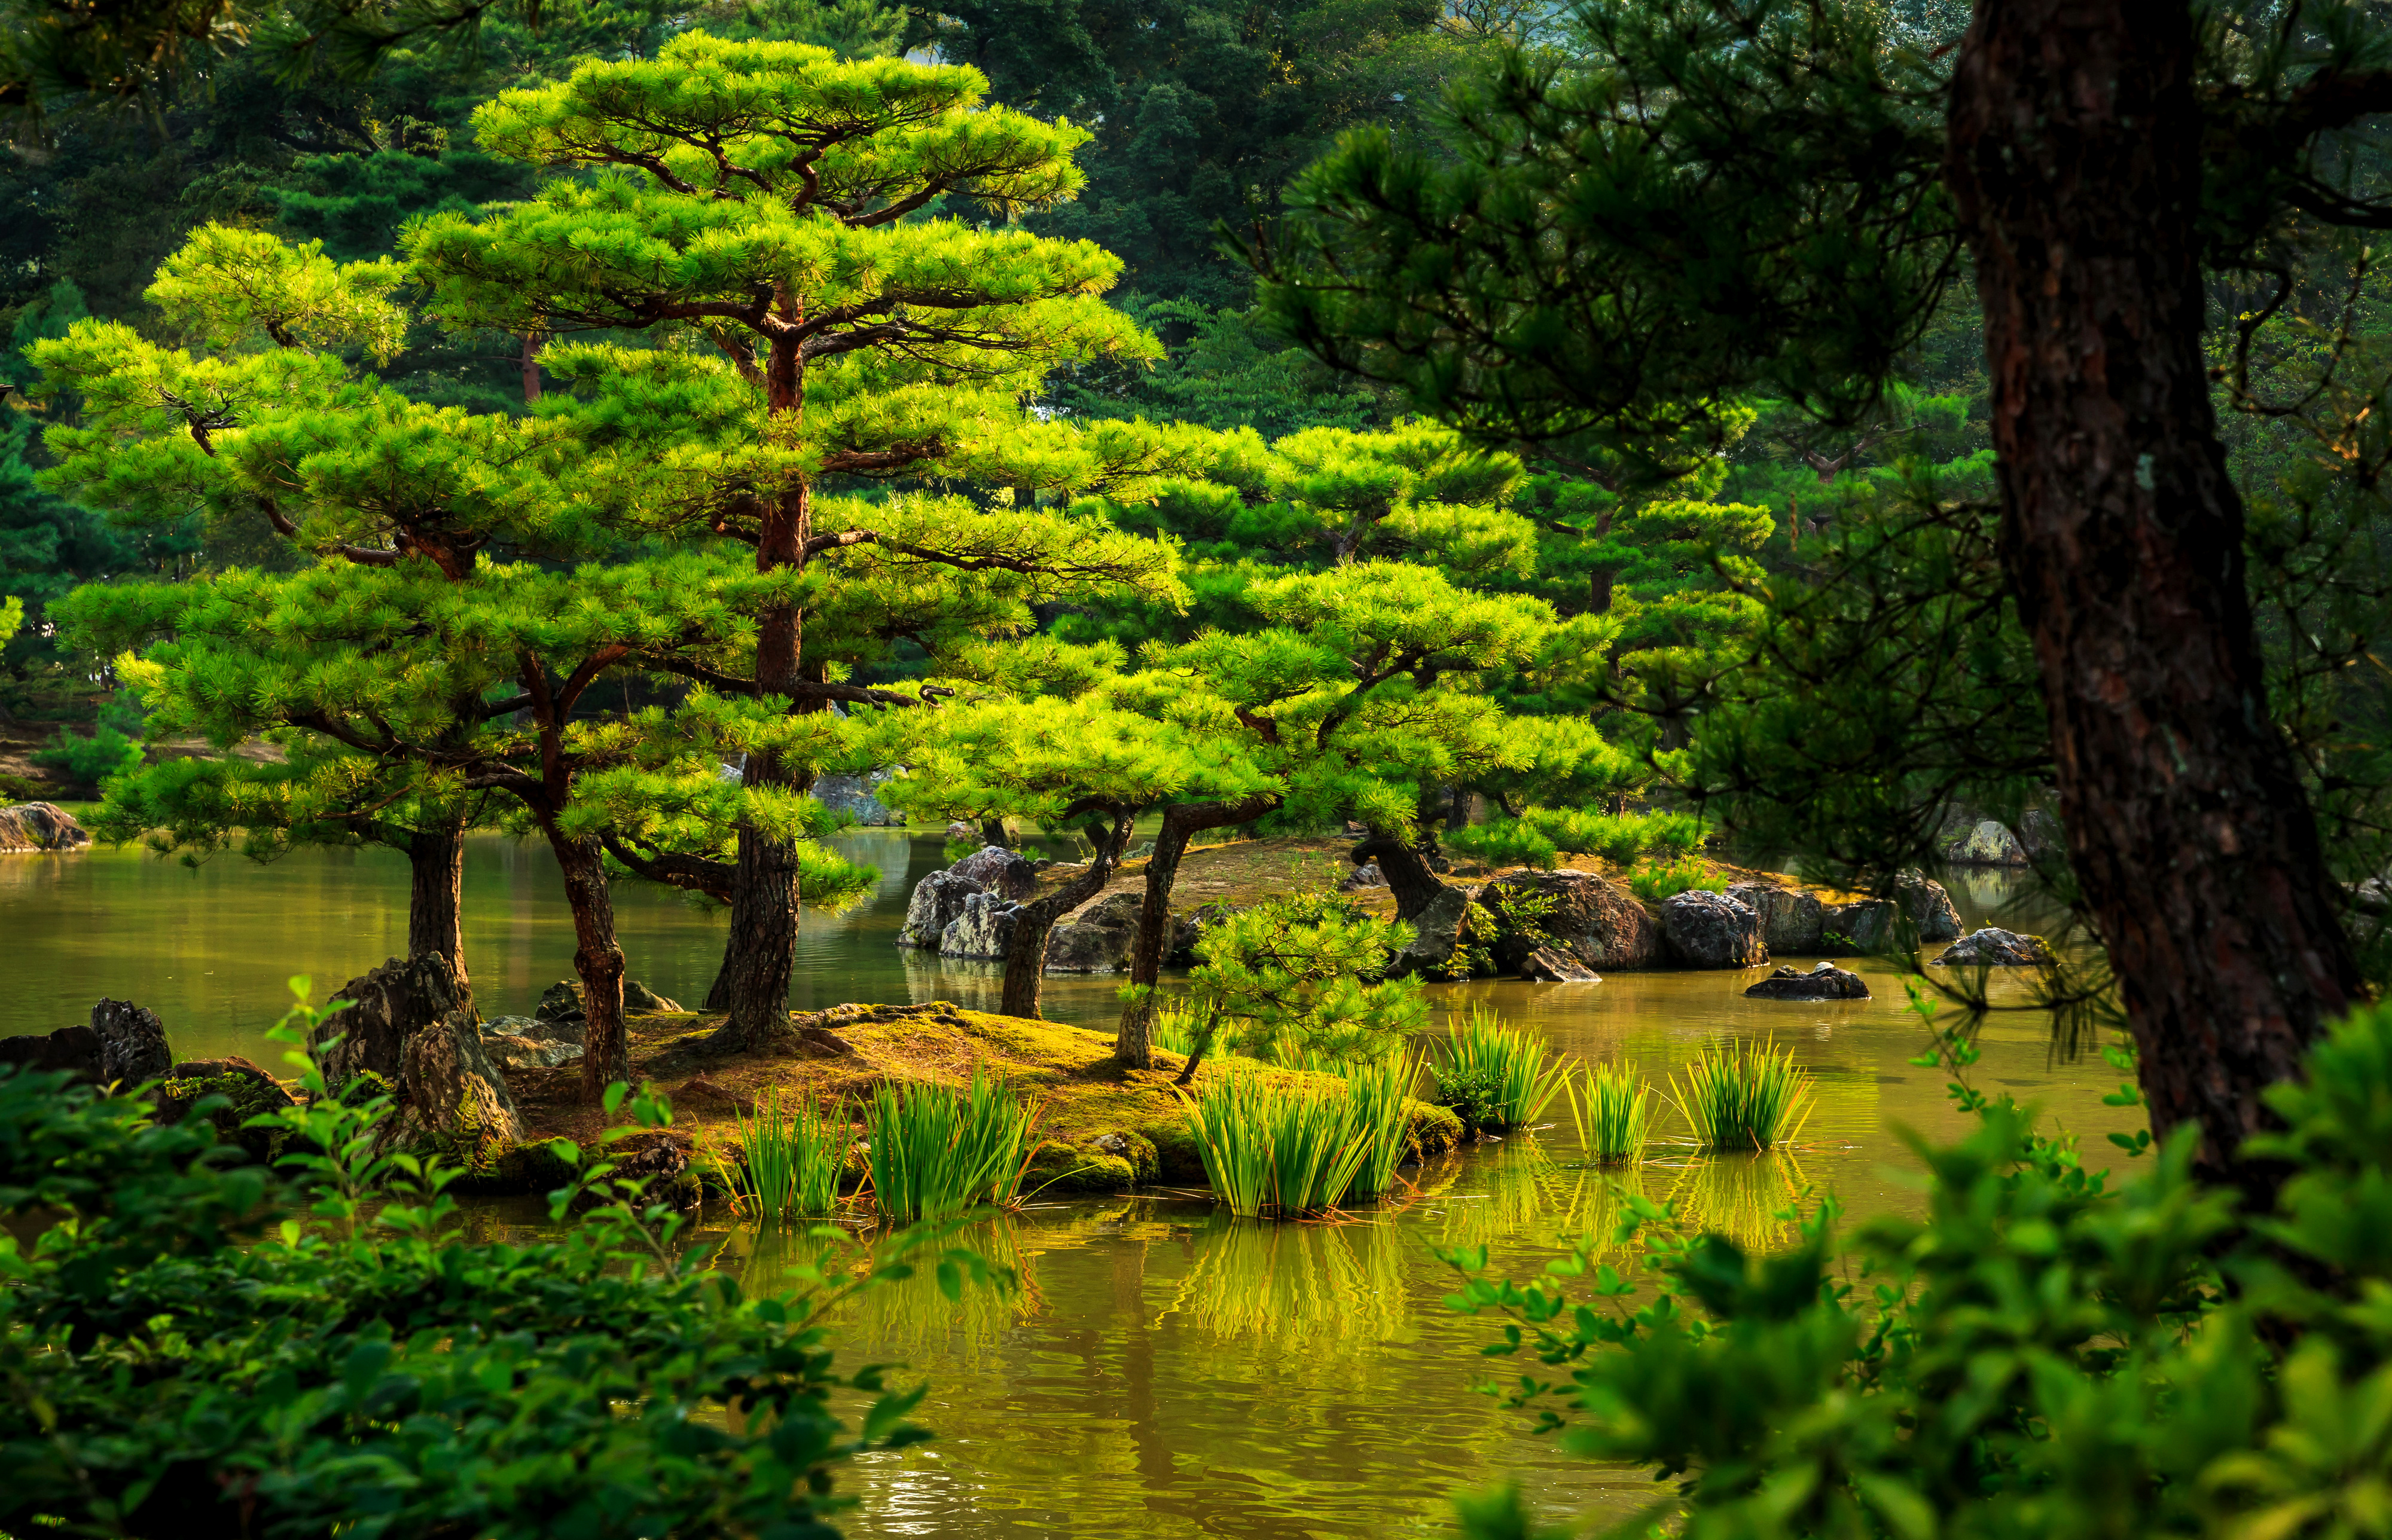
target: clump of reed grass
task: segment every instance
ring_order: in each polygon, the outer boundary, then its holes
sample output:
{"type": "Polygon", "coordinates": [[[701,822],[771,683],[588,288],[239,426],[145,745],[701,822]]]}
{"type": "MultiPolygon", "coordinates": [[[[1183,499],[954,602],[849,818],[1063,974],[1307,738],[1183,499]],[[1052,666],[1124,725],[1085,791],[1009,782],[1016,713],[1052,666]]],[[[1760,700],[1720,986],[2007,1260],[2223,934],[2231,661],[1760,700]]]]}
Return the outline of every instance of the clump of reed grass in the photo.
{"type": "Polygon", "coordinates": [[[763,1220],[829,1215],[838,1205],[840,1175],[852,1133],[845,1119],[827,1116],[809,1102],[785,1113],[777,1085],[753,1112],[736,1114],[738,1159],[713,1155],[713,1164],[740,1217],[763,1220]]]}
{"type": "Polygon", "coordinates": [[[1649,1136],[1653,1091],[1637,1077],[1632,1063],[1592,1065],[1564,1083],[1580,1145],[1589,1158],[1600,1164],[1629,1164],[1639,1160],[1649,1136]]]}
{"type": "Polygon", "coordinates": [[[1004,1081],[975,1068],[968,1085],[960,1091],[930,1084],[880,1085],[866,1113],[870,1171],[875,1203],[882,1216],[898,1223],[950,1217],[982,1203],[1012,1203],[1037,1143],[1038,1108],[1017,1102],[1004,1081]]]}
{"type": "Polygon", "coordinates": [[[1181,1004],[1157,1004],[1150,1018],[1150,1043],[1152,1048],[1185,1056],[1193,1052],[1199,1030],[1199,1025],[1195,1013],[1181,1004]]]}
{"type": "Polygon", "coordinates": [[[1409,1142],[1409,1100],[1417,1068],[1408,1055],[1398,1053],[1369,1063],[1341,1062],[1331,1068],[1346,1081],[1346,1096],[1355,1125],[1367,1140],[1366,1154],[1347,1195],[1355,1199],[1381,1197],[1395,1187],[1395,1172],[1401,1162],[1409,1142]]]}
{"type": "Polygon", "coordinates": [[[1765,1150],[1796,1138],[1815,1106],[1813,1080],[1795,1066],[1791,1049],[1778,1050],[1774,1043],[1756,1048],[1747,1044],[1704,1050],[1687,1068],[1684,1090],[1671,1076],[1670,1098],[1689,1121],[1703,1147],[1715,1150],[1765,1150]]]}
{"type": "Polygon", "coordinates": [[[1442,1104],[1454,1107],[1474,1131],[1502,1132],[1536,1122],[1562,1092],[1569,1073],[1569,1061],[1553,1061],[1549,1044],[1527,1030],[1504,1026],[1491,1009],[1476,1003],[1468,1012],[1451,1024],[1442,1050],[1442,1061],[1433,1067],[1442,1104]]]}
{"type": "Polygon", "coordinates": [[[1402,1084],[1392,1076],[1363,1093],[1294,1084],[1258,1072],[1226,1074],[1183,1102],[1189,1128],[1216,1194],[1239,1216],[1294,1218],[1332,1209],[1354,1193],[1358,1180],[1387,1181],[1400,1155],[1404,1128],[1400,1094],[1385,1094],[1384,1086],[1402,1084]]]}

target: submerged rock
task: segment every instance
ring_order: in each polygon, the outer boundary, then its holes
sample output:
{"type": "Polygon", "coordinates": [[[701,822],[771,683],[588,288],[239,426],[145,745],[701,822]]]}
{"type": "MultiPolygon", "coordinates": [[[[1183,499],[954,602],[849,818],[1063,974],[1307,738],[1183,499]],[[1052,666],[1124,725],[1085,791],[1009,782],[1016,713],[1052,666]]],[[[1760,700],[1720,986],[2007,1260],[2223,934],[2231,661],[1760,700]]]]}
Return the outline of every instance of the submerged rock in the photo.
{"type": "Polygon", "coordinates": [[[1572,983],[1600,983],[1602,978],[1567,951],[1554,947],[1544,947],[1532,951],[1520,963],[1518,970],[1524,979],[1572,983]]]}
{"type": "Polygon", "coordinates": [[[1769,951],[1762,938],[1760,915],[1750,905],[1723,892],[1691,889],[1664,899],[1660,904],[1662,930],[1670,952],[1685,965],[1696,968],[1744,968],[1767,963],[1769,951]]]}
{"type": "Polygon", "coordinates": [[[0,851],[66,850],[89,845],[93,838],[70,813],[48,802],[28,802],[0,809],[0,851]]]}
{"type": "Polygon", "coordinates": [[[1960,939],[1933,960],[1940,965],[2000,966],[2040,966],[2053,961],[2051,951],[2041,937],[1986,926],[1960,939]]]}
{"type": "Polygon", "coordinates": [[[1872,998],[1864,979],[1855,973],[1837,968],[1831,962],[1822,962],[1807,973],[1782,965],[1768,977],[1745,990],[1747,997],[1792,1001],[1866,999],[1872,998]]]}

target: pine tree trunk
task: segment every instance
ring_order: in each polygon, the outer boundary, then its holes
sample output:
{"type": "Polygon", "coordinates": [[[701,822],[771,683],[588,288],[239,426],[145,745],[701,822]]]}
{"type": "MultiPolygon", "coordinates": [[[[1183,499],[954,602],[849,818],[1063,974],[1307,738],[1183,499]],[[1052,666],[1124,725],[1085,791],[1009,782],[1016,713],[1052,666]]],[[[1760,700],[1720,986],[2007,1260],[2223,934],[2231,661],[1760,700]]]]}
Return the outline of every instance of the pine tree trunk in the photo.
{"type": "Polygon", "coordinates": [[[2236,1158],[2239,1143],[2264,1122],[2259,1093],[2294,1071],[2304,1048],[2361,990],[2293,755],[2270,725],[2243,575],[2243,512],[2217,436],[2202,343],[2204,299],[2196,218],[2203,198],[2192,13],[2177,0],[1982,0],[1956,71],[1947,171],[1977,257],[2005,512],[2005,562],[2041,667],[2072,862],[2118,978],[2154,1131],[2199,1123],[2204,1172],[2265,1201],[2273,1177],[2236,1158]]]}
{"type": "Polygon", "coordinates": [[[708,1013],[727,1012],[729,1008],[731,977],[734,960],[739,954],[736,927],[727,926],[726,945],[723,958],[701,1008],[708,1013]]]}
{"type": "Polygon", "coordinates": [[[1133,822],[1130,814],[1119,817],[1108,843],[1102,845],[1086,871],[1055,892],[1024,904],[1016,912],[1006,960],[1000,1011],[1004,1016],[1041,1020],[1039,1006],[1045,954],[1054,925],[1061,916],[1099,893],[1111,879],[1133,822]]]}
{"type": "Polygon", "coordinates": [[[624,955],[618,941],[609,888],[602,860],[602,846],[595,838],[568,836],[551,824],[546,833],[559,862],[576,933],[575,968],[583,987],[586,1043],[581,1073],[584,1100],[596,1105],[610,1082],[629,1081],[628,1048],[623,1021],[624,955]]]}
{"type": "Polygon", "coordinates": [[[462,935],[462,876],[463,861],[463,829],[462,822],[411,830],[407,848],[411,870],[409,917],[409,956],[438,955],[448,959],[461,983],[468,980],[462,935]]]}
{"type": "Polygon", "coordinates": [[[1115,1059],[1126,1068],[1152,1068],[1150,1031],[1155,1006],[1154,987],[1158,982],[1170,930],[1169,899],[1189,839],[1199,831],[1246,822],[1276,809],[1281,799],[1275,794],[1258,794],[1237,801],[1179,805],[1165,809],[1147,869],[1139,925],[1132,952],[1130,980],[1137,995],[1125,1005],[1117,1028],[1115,1059]]]}
{"type": "Polygon", "coordinates": [[[1376,861],[1398,901],[1397,919],[1409,921],[1426,910],[1447,886],[1430,867],[1418,848],[1396,837],[1379,836],[1362,841],[1348,855],[1357,866],[1368,861],[1376,861]]]}

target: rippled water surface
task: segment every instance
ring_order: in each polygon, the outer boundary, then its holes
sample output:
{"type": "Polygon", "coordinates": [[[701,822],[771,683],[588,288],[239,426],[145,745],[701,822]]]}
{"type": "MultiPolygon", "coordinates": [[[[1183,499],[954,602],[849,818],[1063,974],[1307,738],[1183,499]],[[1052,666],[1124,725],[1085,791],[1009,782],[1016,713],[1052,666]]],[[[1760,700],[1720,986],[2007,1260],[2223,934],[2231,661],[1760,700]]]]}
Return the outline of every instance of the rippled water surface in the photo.
{"type": "MultiPolygon", "coordinates": [[[[868,1504],[849,1529],[866,1535],[1345,1536],[1443,1533],[1451,1491],[1516,1479],[1554,1515],[1628,1506],[1650,1494],[1635,1474],[1572,1462],[1473,1387],[1498,1368],[1476,1352],[1495,1331],[1442,1305],[1453,1281],[1438,1249],[1486,1245],[1499,1269],[1526,1276],[1583,1233],[1606,1233],[1616,1193],[1580,1166],[1566,1126],[1478,1147],[1416,1176],[1418,1193],[1340,1224],[1270,1225],[1228,1222],[1200,1201],[1147,1196],[1045,1205],[975,1231],[972,1241],[1019,1274],[1020,1288],[948,1304],[919,1278],[847,1306],[841,1352],[901,1364],[932,1387],[918,1414],[940,1436],[858,1472],[868,1504]]],[[[138,852],[0,856],[0,940],[11,961],[0,999],[0,1036],[81,1021],[102,994],[158,1009],[181,1056],[266,1053],[258,1036],[280,1012],[289,975],[312,974],[318,996],[404,947],[406,863],[384,851],[303,852],[264,868],[227,856],[191,871],[138,852]]],[[[1855,1216],[1916,1206],[1903,1127],[1935,1139],[1958,1132],[1937,1072],[1910,1066],[1925,1038],[1889,970],[1864,961],[1878,998],[1829,1005],[1746,1001],[1737,974],[1615,974],[1597,985],[1477,984],[1439,988],[1449,1003],[1482,998],[1577,1055],[1631,1057],[1658,1079],[1706,1043],[1769,1037],[1794,1047],[1821,1094],[1799,1148],[1767,1158],[1705,1158],[1666,1143],[1632,1179],[1644,1191],[1758,1244],[1776,1238],[1775,1213],[1804,1187],[1832,1191],[1855,1216]]],[[[990,969],[907,959],[892,946],[910,881],[940,863],[938,838],[864,830],[844,836],[844,852],[883,870],[876,900],[845,917],[806,917],[793,1001],[800,1008],[860,999],[994,1003],[990,969]]],[[[526,1010],[546,985],[569,975],[573,939],[552,864],[541,848],[487,837],[468,847],[465,935],[477,1000],[486,1014],[526,1010]]],[[[1984,1030],[1978,1084],[2032,1102],[2098,1146],[2119,1115],[2098,1101],[2116,1079],[2101,1063],[2054,1064],[2039,1016],[1996,1016],[1984,1030]]],[[[702,997],[721,955],[722,925],[655,888],[624,886],[616,899],[632,974],[669,996],[702,997]]],[[[1046,985],[1048,1015],[1094,1025],[1112,1016],[1113,980],[1056,978],[1046,985]]],[[[730,1232],[731,1262],[766,1282],[809,1242],[730,1232]]],[[[1999,878],[1958,882],[1963,916],[1981,924],[2006,896],[1999,878]]]]}

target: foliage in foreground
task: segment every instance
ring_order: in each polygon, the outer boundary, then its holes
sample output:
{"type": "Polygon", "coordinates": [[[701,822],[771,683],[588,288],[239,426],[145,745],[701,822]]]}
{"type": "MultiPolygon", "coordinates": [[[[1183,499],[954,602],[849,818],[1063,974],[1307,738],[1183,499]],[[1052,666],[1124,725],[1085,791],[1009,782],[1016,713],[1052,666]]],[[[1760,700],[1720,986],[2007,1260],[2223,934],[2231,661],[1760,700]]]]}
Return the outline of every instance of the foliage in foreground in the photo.
{"type": "MultiPolygon", "coordinates": [[[[1535,1410],[1576,1455],[1644,1466],[1674,1484],[1610,1534],[1708,1540],[1767,1536],[2009,1537],[2058,1540],[2106,1535],[2274,1537],[2382,1535],[2392,1440],[2392,1011],[2374,1007],[2346,1022],[2311,1053],[2307,1079],[2267,1093],[2283,1132],[2256,1139],[2249,1154],[2288,1166],[2274,1212],[2237,1223],[2234,1195],[2194,1181],[2192,1127],[2160,1144],[2113,1135],[2150,1162],[2122,1184],[2083,1169],[2073,1142],[2036,1135],[2024,1110],[1953,1083],[1955,1099],[1982,1120],[1973,1135],[1947,1147],[1913,1141],[1931,1177],[1926,1218],[1878,1218],[1842,1236],[1832,1203],[1802,1223],[1797,1249],[1757,1258],[1722,1236],[1678,1236],[1665,1207],[1629,1194],[1621,1240],[1651,1223],[1644,1258],[1658,1298],[1606,1263],[1592,1241],[1527,1285],[1484,1278],[1485,1250],[1450,1257],[1468,1275],[1457,1304],[1511,1317],[1493,1355],[1529,1353],[1540,1365],[1495,1393],[1535,1410]]],[[[1466,1531],[1486,1540],[1545,1534],[1514,1494],[1464,1503],[1466,1531]]],[[[1976,1059],[1966,1041],[1943,1039],[1956,1074],[1976,1059]]]]}
{"type": "MultiPolygon", "coordinates": [[[[853,1501],[833,1493],[833,1471],[860,1452],[895,1448],[927,1436],[903,1420],[920,1392],[890,1392],[875,1369],[835,1371],[820,1317],[847,1289],[812,1270],[794,1293],[753,1297],[674,1243],[678,1222],[606,1153],[563,1149],[577,1175],[552,1197],[552,1237],[526,1245],[471,1240],[441,1189],[452,1173],[371,1153],[377,1107],[347,1108],[327,1099],[287,1114],[309,1174],[292,1182],[217,1142],[205,1113],[154,1124],[144,1100],[102,1097],[51,1074],[0,1074],[0,1214],[54,1220],[30,1246],[0,1232],[0,1532],[127,1535],[539,1535],[828,1538],[830,1518],[853,1501]],[[858,1391],[874,1398],[857,1433],[841,1427],[829,1400],[858,1391]],[[363,1199],[376,1182],[396,1182],[378,1209],[363,1199]]],[[[670,1118],[662,1102],[636,1095],[626,1111],[651,1127],[670,1118]]],[[[942,1286],[977,1259],[941,1261],[942,1286]]],[[[904,1276],[906,1264],[888,1260],[871,1277],[904,1276]]]]}

